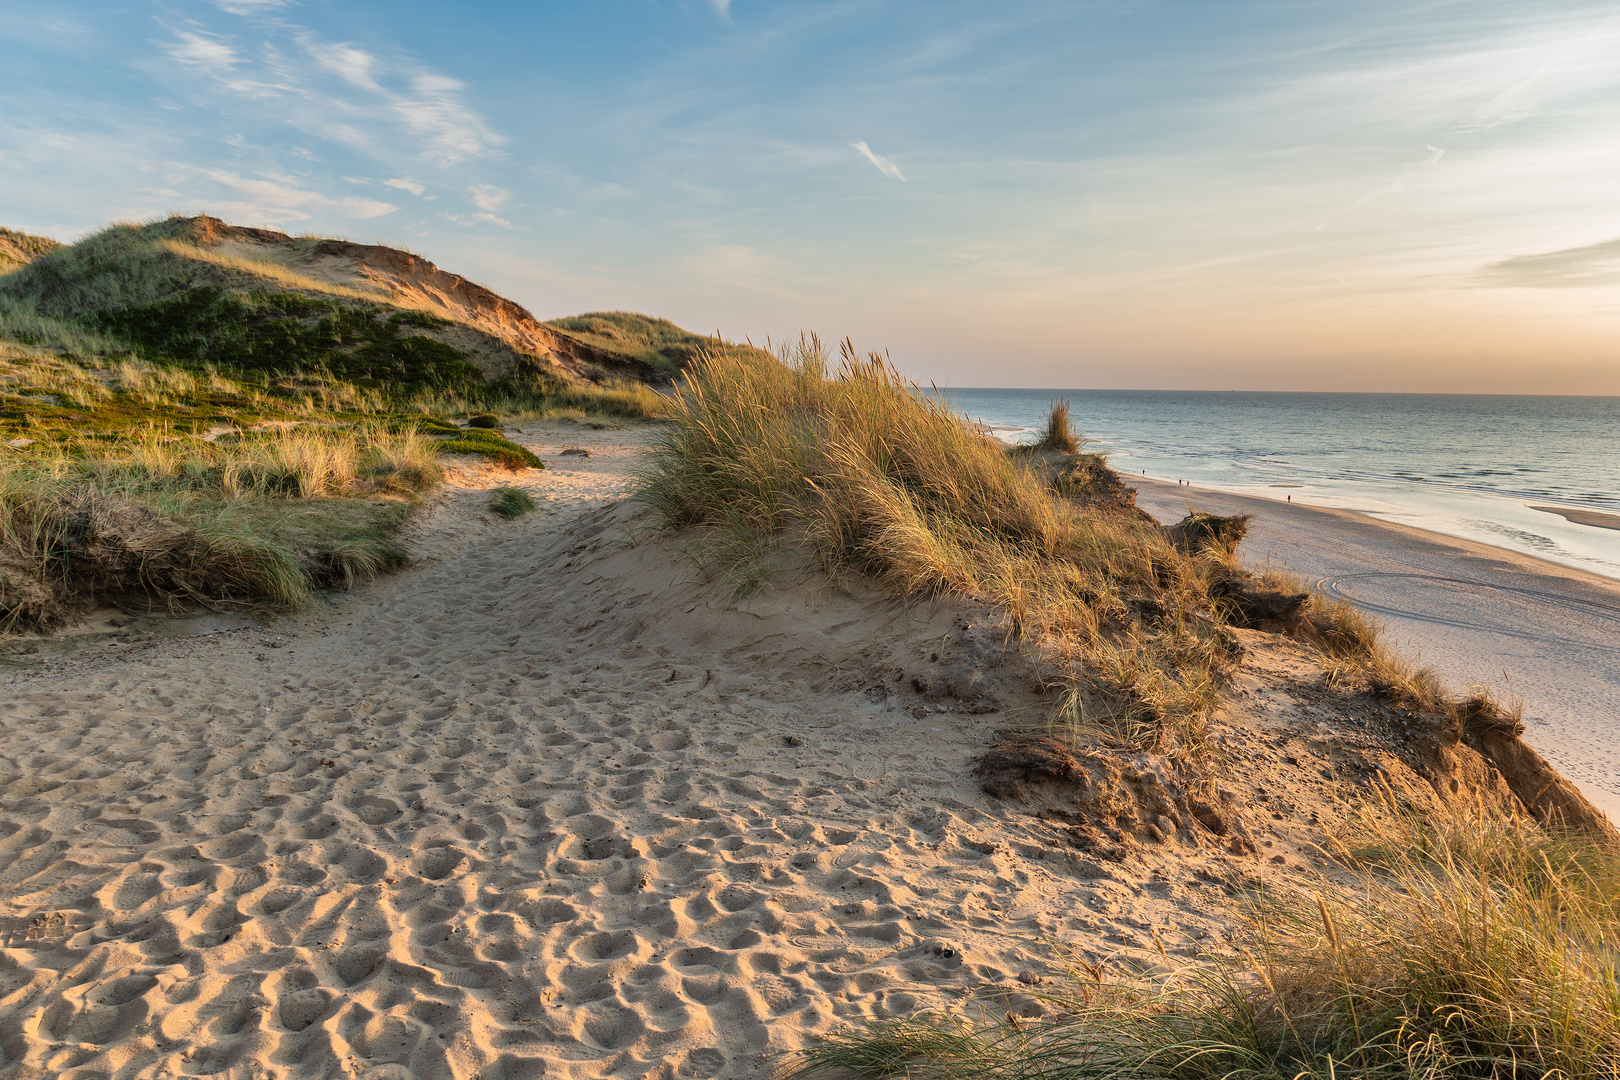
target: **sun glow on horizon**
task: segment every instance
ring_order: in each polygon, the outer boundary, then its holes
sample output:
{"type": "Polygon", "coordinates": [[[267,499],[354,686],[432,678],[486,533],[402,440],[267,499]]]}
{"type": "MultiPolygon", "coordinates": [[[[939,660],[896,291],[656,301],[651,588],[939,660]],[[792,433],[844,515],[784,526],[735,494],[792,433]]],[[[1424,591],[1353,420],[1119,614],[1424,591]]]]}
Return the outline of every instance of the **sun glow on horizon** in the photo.
{"type": "Polygon", "coordinates": [[[811,328],[888,350],[914,378],[959,384],[1620,394],[1620,141],[1612,137],[1620,93],[1620,11],[1598,2],[1371,3],[1334,10],[1258,2],[976,6],[961,1],[893,7],[690,1],[656,8],[617,1],[574,9],[495,4],[456,16],[420,2],[329,8],[240,0],[118,7],[83,0],[3,18],[14,73],[0,95],[0,224],[68,239],[113,220],[204,209],[237,222],[405,245],[526,304],[541,317],[623,307],[758,341],[811,328]],[[533,63],[533,42],[549,42],[546,64],[533,63]]]}

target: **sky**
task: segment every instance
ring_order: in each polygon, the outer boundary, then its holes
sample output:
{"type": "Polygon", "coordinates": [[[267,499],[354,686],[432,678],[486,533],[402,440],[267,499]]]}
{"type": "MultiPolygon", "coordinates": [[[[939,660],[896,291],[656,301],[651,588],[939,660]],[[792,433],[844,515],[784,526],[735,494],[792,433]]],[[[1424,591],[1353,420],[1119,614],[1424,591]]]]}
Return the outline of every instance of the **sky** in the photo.
{"type": "Polygon", "coordinates": [[[887,352],[910,377],[947,386],[1620,394],[1620,5],[1589,2],[1234,0],[1067,2],[635,0],[458,4],[354,0],[59,0],[0,8],[0,224],[69,241],[114,222],[205,211],[234,222],[406,247],[517,300],[543,319],[593,310],[637,310],[757,345],[810,331],[887,352]]]}

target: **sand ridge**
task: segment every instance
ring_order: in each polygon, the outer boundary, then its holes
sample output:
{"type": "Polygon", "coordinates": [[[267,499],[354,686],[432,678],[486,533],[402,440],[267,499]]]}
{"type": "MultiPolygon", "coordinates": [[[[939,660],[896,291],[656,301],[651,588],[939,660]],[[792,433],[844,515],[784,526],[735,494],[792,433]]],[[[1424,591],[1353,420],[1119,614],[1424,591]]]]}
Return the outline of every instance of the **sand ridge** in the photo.
{"type": "MultiPolygon", "coordinates": [[[[1224,734],[1274,796],[1254,817],[1255,854],[1233,854],[1220,842],[1150,846],[1114,862],[1078,850],[1066,825],[1041,817],[1042,803],[991,799],[971,776],[972,761],[1022,706],[1011,696],[995,714],[966,711],[902,675],[939,666],[937,644],[984,614],[962,606],[899,607],[803,580],[733,606],[623,501],[641,435],[533,424],[514,435],[543,455],[549,469],[516,477],[467,461],[410,534],[416,567],[277,624],[26,658],[0,669],[0,1067],[15,1077],[750,1077],[770,1075],[781,1053],[855,1018],[961,1003],[977,990],[1047,977],[1057,941],[1093,960],[1224,947],[1226,894],[1266,873],[1312,871],[1307,846],[1331,799],[1304,796],[1335,763],[1309,749],[1351,720],[1303,688],[1317,676],[1304,654],[1255,645],[1283,680],[1239,688],[1261,720],[1234,713],[1224,734]],[[510,481],[536,493],[542,511],[510,524],[486,513],[487,487],[510,481]],[[592,449],[591,458],[559,456],[573,442],[592,449]]],[[[1035,998],[1014,996],[987,1007],[1039,1011],[1035,998]]]]}

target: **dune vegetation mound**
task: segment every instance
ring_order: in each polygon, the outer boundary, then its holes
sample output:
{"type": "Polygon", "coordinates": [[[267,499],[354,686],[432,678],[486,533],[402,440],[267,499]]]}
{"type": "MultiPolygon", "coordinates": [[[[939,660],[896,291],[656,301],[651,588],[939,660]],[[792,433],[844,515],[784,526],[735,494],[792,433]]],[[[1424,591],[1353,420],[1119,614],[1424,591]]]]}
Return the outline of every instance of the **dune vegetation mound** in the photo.
{"type": "MultiPolygon", "coordinates": [[[[203,215],[113,226],[71,245],[0,230],[0,628],[60,626],[98,596],[145,597],[154,602],[266,603],[295,607],[314,590],[363,578],[400,562],[385,538],[404,518],[399,508],[438,482],[437,455],[469,453],[514,470],[542,467],[538,459],[499,431],[502,416],[637,419],[661,415],[667,400],[648,384],[669,380],[673,362],[650,363],[641,344],[594,343],[540,323],[521,306],[407,251],[246,228],[203,215]],[[93,537],[96,551],[161,551],[166,535],[197,564],[253,568],[188,576],[159,573],[152,558],[89,559],[70,537],[93,537]],[[132,538],[87,522],[126,522],[146,521],[132,538]]],[[[671,342],[706,341],[660,320],[645,320],[671,342]]],[[[719,355],[732,347],[708,338],[719,355]]]]}
{"type": "Polygon", "coordinates": [[[692,362],[714,353],[769,358],[769,354],[752,346],[723,343],[717,336],[702,336],[683,329],[668,320],[632,312],[612,311],[590,313],[548,321],[547,326],[566,333],[566,337],[613,355],[635,358],[667,378],[672,378],[692,362]]]}

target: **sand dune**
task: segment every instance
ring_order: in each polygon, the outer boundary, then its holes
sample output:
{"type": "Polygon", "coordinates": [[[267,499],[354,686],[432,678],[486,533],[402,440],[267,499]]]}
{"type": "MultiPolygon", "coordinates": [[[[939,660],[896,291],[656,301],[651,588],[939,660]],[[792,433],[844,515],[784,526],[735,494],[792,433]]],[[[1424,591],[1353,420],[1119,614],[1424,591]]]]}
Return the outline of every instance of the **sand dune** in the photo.
{"type": "MultiPolygon", "coordinates": [[[[11,658],[0,680],[0,1071],[11,1077],[748,1077],[769,1075],[776,1055],[856,1017],[982,1000],[995,1009],[1039,1010],[1034,998],[983,999],[984,987],[1045,978],[1056,940],[1092,959],[1149,954],[1155,934],[1178,953],[1222,946],[1224,894],[1262,874],[1313,873],[1307,844],[1347,811],[1334,797],[1377,769],[1402,767],[1341,703],[1312,689],[1317,674],[1303,653],[1249,638],[1256,660],[1218,734],[1256,788],[1225,791],[1231,836],[1165,824],[1163,840],[1100,856],[1040,795],[1004,801],[981,792],[970,767],[1000,727],[1035,720],[1025,671],[1010,661],[991,678],[994,626],[969,606],[897,606],[802,574],[736,608],[621,501],[637,447],[623,435],[540,428],[523,437],[552,467],[520,480],[544,500],[541,512],[508,524],[484,512],[485,487],[511,478],[469,463],[413,532],[417,567],[292,620],[160,640],[129,630],[11,658]],[[596,456],[559,458],[562,443],[578,440],[596,456]]],[[[1140,754],[1112,766],[1146,785],[1158,767],[1140,754]]]]}

